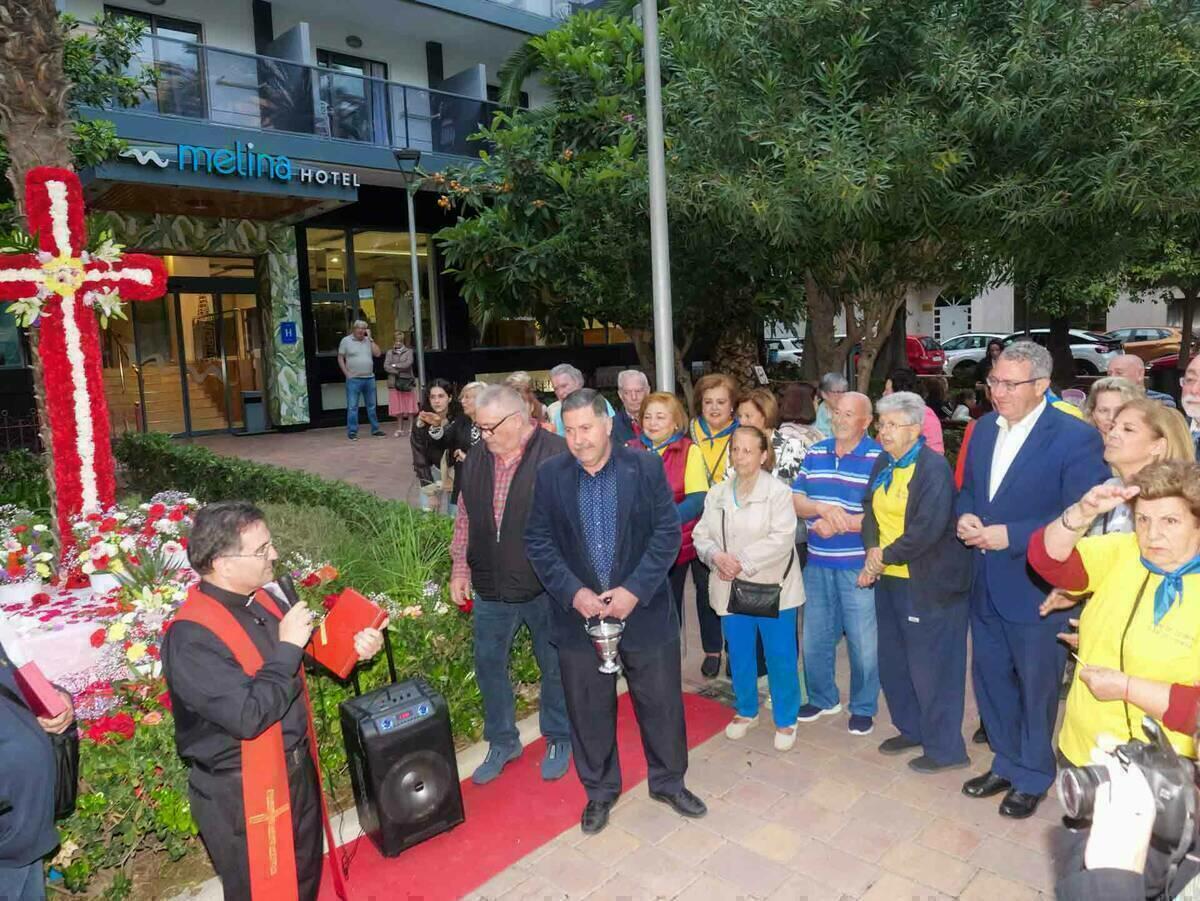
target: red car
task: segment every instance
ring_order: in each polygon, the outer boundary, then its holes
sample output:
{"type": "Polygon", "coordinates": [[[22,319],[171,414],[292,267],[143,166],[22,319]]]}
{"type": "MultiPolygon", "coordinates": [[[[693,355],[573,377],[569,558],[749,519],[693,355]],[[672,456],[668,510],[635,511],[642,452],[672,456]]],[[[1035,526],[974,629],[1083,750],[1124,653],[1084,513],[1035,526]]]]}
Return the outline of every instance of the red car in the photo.
{"type": "Polygon", "coordinates": [[[945,354],[939,343],[931,337],[922,335],[908,335],[906,343],[907,358],[910,366],[917,375],[938,375],[942,374],[945,361],[945,354]]]}

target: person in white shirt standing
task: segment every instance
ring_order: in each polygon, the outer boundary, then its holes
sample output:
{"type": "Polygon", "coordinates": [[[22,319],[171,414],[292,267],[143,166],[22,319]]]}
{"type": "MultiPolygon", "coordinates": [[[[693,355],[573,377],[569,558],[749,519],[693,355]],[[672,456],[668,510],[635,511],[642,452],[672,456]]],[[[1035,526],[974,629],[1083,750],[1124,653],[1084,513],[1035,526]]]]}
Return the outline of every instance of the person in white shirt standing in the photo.
{"type": "Polygon", "coordinates": [[[358,429],[358,409],[360,402],[365,403],[372,436],[384,436],[378,420],[376,383],[374,361],[382,352],[371,336],[368,323],[360,319],[353,323],[352,332],[341,340],[338,349],[338,364],[346,380],[347,414],[347,431],[349,440],[356,440],[358,429]]]}
{"type": "Polygon", "coordinates": [[[1098,430],[1046,403],[1052,365],[1049,352],[1033,342],[1019,341],[1005,348],[986,377],[995,411],[979,420],[972,437],[956,508],[958,537],[974,551],[974,576],[970,602],[974,688],[981,717],[995,757],[988,771],[964,783],[963,793],[983,799],[1005,792],[999,813],[1020,819],[1032,815],[1056,776],[1056,763],[1052,740],[1066,650],[1055,636],[1065,630],[1067,613],[1060,611],[1041,617],[1038,610],[1048,587],[1031,576],[1026,564],[1026,551],[1031,535],[1110,475],[1098,430]]]}

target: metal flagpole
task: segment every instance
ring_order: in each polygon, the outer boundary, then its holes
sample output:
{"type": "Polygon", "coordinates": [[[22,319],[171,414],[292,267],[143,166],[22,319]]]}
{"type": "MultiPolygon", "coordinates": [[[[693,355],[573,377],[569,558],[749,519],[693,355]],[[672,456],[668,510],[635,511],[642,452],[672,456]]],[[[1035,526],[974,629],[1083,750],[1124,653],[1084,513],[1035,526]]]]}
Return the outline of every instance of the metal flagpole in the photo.
{"type": "Polygon", "coordinates": [[[407,212],[411,263],[411,273],[413,300],[414,346],[418,368],[418,384],[422,392],[426,389],[426,374],[423,341],[423,332],[419,278],[420,272],[416,234],[413,195],[414,190],[419,181],[419,176],[414,184],[406,185],[407,212]]]}
{"type": "Polygon", "coordinates": [[[666,185],[658,25],[657,0],[642,0],[644,42],[651,237],[651,249],[656,379],[657,391],[675,391],[673,327],[667,218],[666,185]]]}

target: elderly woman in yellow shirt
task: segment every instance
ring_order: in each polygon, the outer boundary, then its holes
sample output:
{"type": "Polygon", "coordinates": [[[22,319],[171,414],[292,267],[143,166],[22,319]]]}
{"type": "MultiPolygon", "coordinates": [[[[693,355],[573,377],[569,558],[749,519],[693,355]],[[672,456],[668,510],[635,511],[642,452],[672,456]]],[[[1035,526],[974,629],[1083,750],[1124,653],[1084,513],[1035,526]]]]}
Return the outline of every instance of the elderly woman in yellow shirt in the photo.
{"type": "MultiPolygon", "coordinates": [[[[1098,736],[1107,732],[1122,742],[1144,736],[1139,724],[1145,712],[1129,697],[1101,700],[1087,686],[1089,672],[1098,667],[1118,670],[1132,677],[1166,683],[1200,683],[1200,466],[1190,462],[1168,461],[1147,465],[1122,486],[1107,484],[1096,486],[1030,540],[1028,558],[1034,569],[1052,584],[1070,592],[1092,592],[1079,621],[1079,660],[1083,665],[1074,676],[1059,737],[1060,752],[1074,765],[1087,764],[1098,736]],[[1125,502],[1133,502],[1134,532],[1084,537],[1094,520],[1125,502]]],[[[1180,754],[1196,757],[1193,735],[1167,730],[1166,735],[1180,754]]]]}
{"type": "Polygon", "coordinates": [[[864,502],[863,541],[868,553],[859,586],[874,585],[880,680],[893,724],[900,733],[879,745],[880,754],[895,755],[919,749],[923,752],[909,761],[909,768],[925,775],[969,765],[962,732],[965,696],[968,601],[972,563],[970,553],[957,539],[953,503],[955,487],[952,470],[943,456],[926,446],[922,433],[926,408],[923,398],[912,392],[895,392],[877,402],[877,434],[884,451],[876,461],[864,502]]]}

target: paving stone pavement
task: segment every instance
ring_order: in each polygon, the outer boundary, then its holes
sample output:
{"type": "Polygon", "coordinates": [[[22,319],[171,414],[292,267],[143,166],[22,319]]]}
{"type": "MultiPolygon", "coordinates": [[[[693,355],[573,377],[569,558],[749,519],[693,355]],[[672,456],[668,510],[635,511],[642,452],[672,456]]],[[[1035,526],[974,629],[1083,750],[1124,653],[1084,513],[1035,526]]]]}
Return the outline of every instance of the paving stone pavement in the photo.
{"type": "MultiPolygon", "coordinates": [[[[790,753],[774,751],[769,715],[739,743],[719,735],[691,750],[687,784],[709,804],[708,817],[687,821],[647,798],[644,782],[625,793],[614,809],[608,829],[589,838],[574,827],[505,870],[469,896],[472,901],[570,899],[633,901],[640,899],[807,901],[931,901],[953,897],[967,901],[1018,901],[1053,897],[1055,844],[1061,838],[1060,809],[1052,793],[1031,819],[1016,822],[997,815],[998,798],[976,801],[960,794],[961,782],[990,763],[988,749],[968,744],[973,767],[932,776],[918,776],[906,767],[908,756],[884,757],[875,748],[892,734],[882,696],[875,731],[867,737],[848,734],[846,713],[799,726],[799,739],[790,753]]],[[[407,439],[362,437],[352,444],[341,428],[252,437],[217,436],[194,439],[217,452],[301,469],[327,477],[344,479],[386,497],[413,501],[416,495],[407,439]]],[[[691,583],[685,599],[685,689],[728,694],[728,683],[709,683],[699,675],[701,652],[691,583]]],[[[964,730],[968,739],[979,721],[969,683],[964,730]]],[[[850,675],[843,645],[838,659],[838,684],[846,691],[850,675]]]]}

